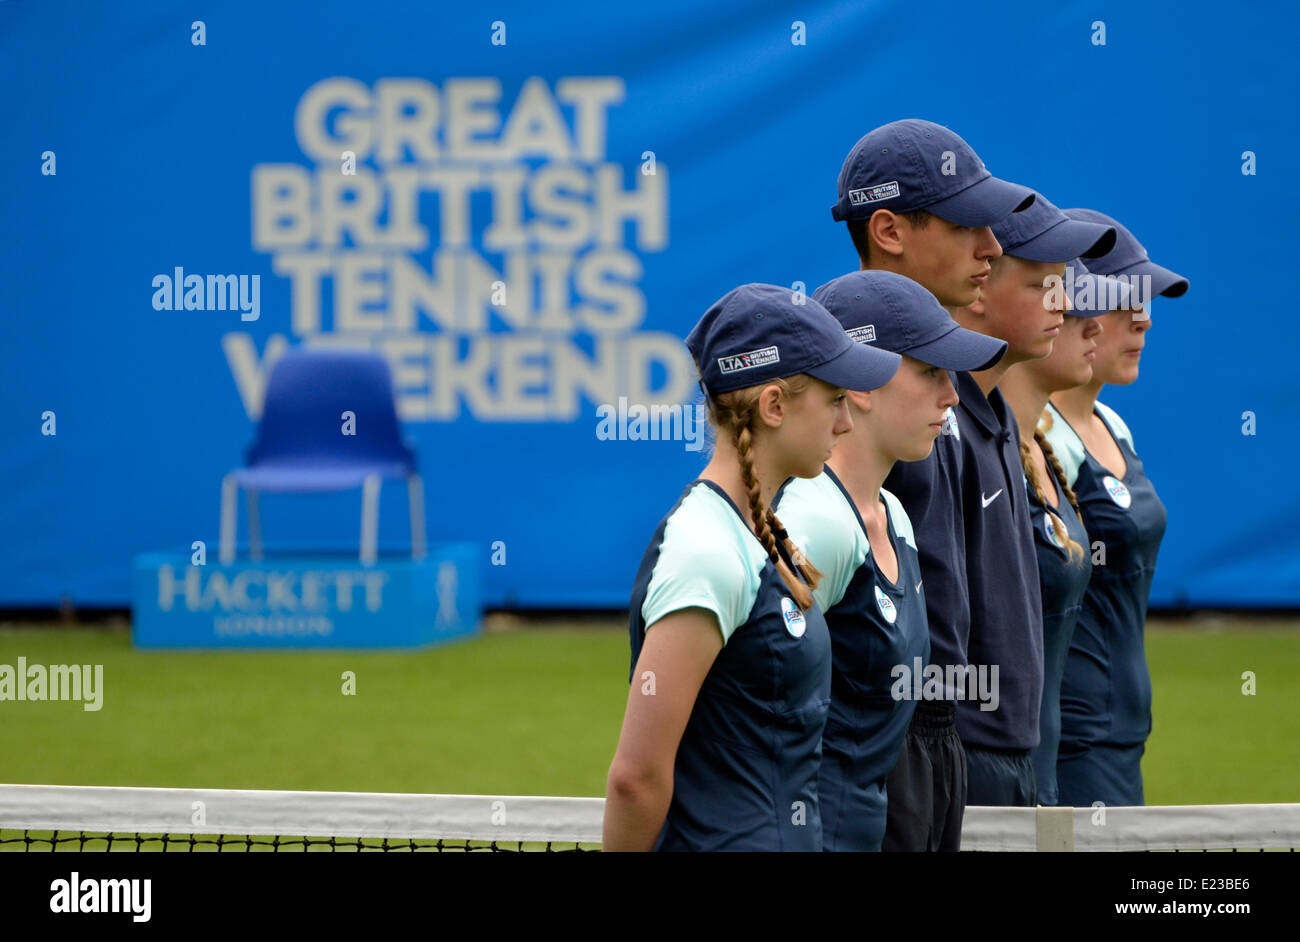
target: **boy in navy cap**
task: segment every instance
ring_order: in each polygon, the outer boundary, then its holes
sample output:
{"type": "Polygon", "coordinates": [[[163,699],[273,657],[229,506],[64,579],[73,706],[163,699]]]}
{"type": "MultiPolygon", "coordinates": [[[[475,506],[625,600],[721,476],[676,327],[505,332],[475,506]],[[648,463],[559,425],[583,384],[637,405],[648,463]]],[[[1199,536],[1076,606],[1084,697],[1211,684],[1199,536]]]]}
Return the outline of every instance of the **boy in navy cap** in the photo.
{"type": "Polygon", "coordinates": [[[967,143],[949,128],[919,119],[905,119],[881,126],[860,139],[845,159],[838,181],[838,199],[831,211],[833,219],[845,221],[863,269],[882,269],[905,275],[930,290],[946,308],[961,308],[976,302],[990,272],[989,261],[1002,253],[989,226],[1034,202],[1032,190],[993,177],[967,143]]]}
{"type": "MultiPolygon", "coordinates": [[[[952,310],[976,304],[1001,249],[989,226],[1034,202],[1032,190],[993,177],[969,145],[950,129],[924,120],[907,119],[882,126],[862,137],[850,152],[840,173],[833,219],[845,221],[862,269],[882,269],[909,277],[930,291],[942,305],[952,310]]],[[[964,456],[955,414],[950,410],[930,456],[921,461],[895,464],[884,486],[899,498],[914,526],[928,614],[932,664],[944,671],[943,698],[917,704],[901,755],[887,782],[887,823],[882,847],[886,850],[959,850],[961,825],[966,801],[966,763],[955,725],[957,690],[947,680],[966,668],[970,616],[962,513],[964,456]]]]}
{"type": "Polygon", "coordinates": [[[1002,248],[980,302],[953,315],[966,328],[1007,341],[1007,354],[991,369],[957,375],[958,429],[965,445],[963,517],[970,616],[969,663],[999,667],[998,708],[991,710],[968,698],[957,702],[957,726],[967,755],[968,804],[1034,806],[1037,802],[1037,780],[1031,752],[1039,743],[1041,698],[1044,685],[1043,610],[1018,423],[997,384],[1015,364],[1048,356],[1070,306],[1063,284],[1066,264],[1078,257],[1095,257],[1110,249],[1116,239],[1113,227],[1070,218],[1039,194],[1024,212],[1002,219],[991,227],[1002,248]]]}

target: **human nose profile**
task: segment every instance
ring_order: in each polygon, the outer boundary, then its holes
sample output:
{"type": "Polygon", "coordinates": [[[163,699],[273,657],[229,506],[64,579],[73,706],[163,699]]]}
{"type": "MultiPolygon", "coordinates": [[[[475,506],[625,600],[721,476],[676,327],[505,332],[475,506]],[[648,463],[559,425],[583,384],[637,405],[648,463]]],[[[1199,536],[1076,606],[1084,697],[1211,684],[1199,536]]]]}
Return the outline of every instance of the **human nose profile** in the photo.
{"type": "Polygon", "coordinates": [[[1003,253],[1001,246],[991,228],[986,226],[981,229],[979,245],[976,253],[978,258],[989,259],[1000,257],[1003,253]]]}

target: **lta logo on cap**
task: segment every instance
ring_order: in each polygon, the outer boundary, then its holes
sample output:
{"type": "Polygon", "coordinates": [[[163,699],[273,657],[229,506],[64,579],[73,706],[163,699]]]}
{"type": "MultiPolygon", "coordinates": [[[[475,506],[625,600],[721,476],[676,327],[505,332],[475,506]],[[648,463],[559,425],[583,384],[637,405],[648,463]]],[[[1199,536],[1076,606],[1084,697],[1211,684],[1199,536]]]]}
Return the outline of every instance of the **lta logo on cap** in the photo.
{"type": "Polygon", "coordinates": [[[798,638],[803,636],[806,629],[806,619],[804,613],[790,597],[782,597],[782,612],[787,630],[793,637],[798,638]]]}
{"type": "Polygon", "coordinates": [[[875,202],[896,198],[901,192],[897,181],[890,182],[864,188],[856,188],[849,191],[850,203],[855,206],[860,206],[875,202]]]}
{"type": "Polygon", "coordinates": [[[1103,477],[1103,484],[1108,494],[1117,505],[1126,509],[1131,506],[1131,495],[1126,485],[1111,475],[1103,477]]]}
{"type": "Polygon", "coordinates": [[[727,374],[779,362],[780,358],[778,349],[775,345],[745,353],[719,357],[717,361],[721,372],[727,374]]]}

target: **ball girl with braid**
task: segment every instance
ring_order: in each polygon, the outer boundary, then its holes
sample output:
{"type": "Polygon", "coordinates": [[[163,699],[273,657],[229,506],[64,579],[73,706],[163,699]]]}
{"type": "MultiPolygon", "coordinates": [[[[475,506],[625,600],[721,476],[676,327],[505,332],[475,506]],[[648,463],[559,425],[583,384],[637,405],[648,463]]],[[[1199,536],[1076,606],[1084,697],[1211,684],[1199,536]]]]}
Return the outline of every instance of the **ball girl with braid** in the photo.
{"type": "Polygon", "coordinates": [[[854,343],[834,318],[815,301],[773,285],[748,284],[729,292],[708,310],[685,341],[698,367],[716,440],[711,460],[658,525],[635,579],[630,606],[631,684],[620,739],[608,774],[603,833],[604,850],[709,850],[816,851],[822,848],[818,777],[831,682],[831,647],[826,622],[811,593],[821,576],[802,556],[771,509],[772,498],[788,478],[818,476],[838,439],[852,428],[844,390],[868,391],[886,383],[899,367],[900,356],[854,343]]]}
{"type": "Polygon", "coordinates": [[[1108,295],[1099,279],[1087,273],[1081,261],[1073,261],[1073,277],[1065,280],[1077,289],[1049,356],[1012,366],[1000,385],[1014,413],[1020,432],[1021,454],[1038,565],[1043,621],[1044,683],[1040,714],[1040,744],[1031,752],[1038,783],[1038,804],[1059,805],[1056,766],[1060,735],[1060,690],[1070,643],[1091,574],[1089,541],[1076,498],[1060,462],[1039,423],[1051,428],[1051,417],[1045,410],[1051,394],[1086,383],[1092,378],[1092,362],[1103,326],[1097,316],[1106,312],[1103,300],[1108,295]]]}
{"type": "Polygon", "coordinates": [[[1048,408],[1053,426],[1045,431],[1076,494],[1090,539],[1104,548],[1105,558],[1094,566],[1070,646],[1061,690],[1061,743],[1057,763],[1060,804],[1085,807],[1101,802],[1109,806],[1143,805],[1144,795],[1140,763],[1152,725],[1152,688],[1143,639],[1149,594],[1167,520],[1166,511],[1136,452],[1132,436],[1123,419],[1097,399],[1106,384],[1128,385],[1135,381],[1151,318],[1147,305],[1154,296],[1179,297],[1188,290],[1188,280],[1153,261],[1131,232],[1117,221],[1093,210],[1065,210],[1070,218],[1113,226],[1118,236],[1111,251],[1086,263],[1090,273],[1125,278],[1137,290],[1126,306],[1101,317],[1103,325],[1089,382],[1053,394],[1048,408]]]}

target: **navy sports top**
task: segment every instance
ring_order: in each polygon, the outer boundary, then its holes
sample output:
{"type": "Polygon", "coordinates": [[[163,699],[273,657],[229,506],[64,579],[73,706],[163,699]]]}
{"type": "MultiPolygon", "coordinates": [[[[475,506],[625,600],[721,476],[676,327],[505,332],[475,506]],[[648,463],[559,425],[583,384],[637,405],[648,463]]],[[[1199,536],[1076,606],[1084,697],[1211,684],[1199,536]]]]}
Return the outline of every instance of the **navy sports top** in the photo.
{"type": "MultiPolygon", "coordinates": [[[[636,577],[630,602],[631,682],[644,687],[648,680],[634,675],[646,631],[663,617],[682,608],[699,607],[714,612],[725,643],[702,683],[675,757],[673,798],[655,850],[758,850],[819,851],[822,845],[817,783],[822,737],[830,700],[831,648],[826,622],[818,606],[802,611],[737,508],[717,484],[701,479],[691,483],[654,532],[636,577]]],[[[664,678],[657,678],[658,695],[663,695],[664,678]]]]}
{"type": "Polygon", "coordinates": [[[1097,402],[1096,411],[1124,456],[1128,470],[1119,480],[1086,451],[1080,438],[1056,409],[1049,405],[1053,426],[1045,433],[1074,487],[1090,539],[1101,542],[1070,647],[1061,693],[1062,742],[1130,744],[1144,743],[1151,730],[1151,685],[1144,644],[1145,618],[1158,553],[1167,523],[1166,511],[1134,450],[1131,432],[1114,411],[1097,402]]]}
{"type": "Polygon", "coordinates": [[[892,696],[900,665],[910,679],[929,661],[930,641],[918,554],[910,520],[896,497],[882,488],[889,538],[898,562],[897,582],[890,582],[880,570],[858,510],[842,483],[829,468],[819,478],[790,480],[778,496],[780,516],[793,541],[824,576],[813,594],[824,611],[832,643],[832,701],[824,737],[820,787],[824,849],[842,851],[878,850],[884,824],[883,783],[897,763],[915,706],[912,683],[896,684],[906,695],[897,699],[892,696]]]}
{"type": "Polygon", "coordinates": [[[1084,525],[1066,498],[1050,466],[1048,476],[1057,496],[1057,508],[1046,507],[1039,502],[1032,488],[1026,487],[1037,558],[1042,607],[1044,662],[1044,683],[1040,721],[1040,744],[1032,752],[1036,772],[1039,804],[1054,805],[1059,801],[1056,774],[1056,765],[1060,736],[1060,692],[1069,647],[1091,573],[1089,537],[1084,525]],[[1081,552],[1073,559],[1052,523],[1053,519],[1061,521],[1070,539],[1079,544],[1081,552]]]}
{"type": "Polygon", "coordinates": [[[956,409],[966,457],[962,474],[966,577],[969,594],[969,638],[967,652],[969,666],[998,671],[996,708],[969,695],[957,702],[957,730],[964,745],[987,749],[1029,750],[1037,746],[1043,683],[1042,612],[1034,542],[1030,525],[1017,422],[1000,390],[994,388],[986,398],[971,373],[958,372],[955,387],[961,400],[956,409]]]}

